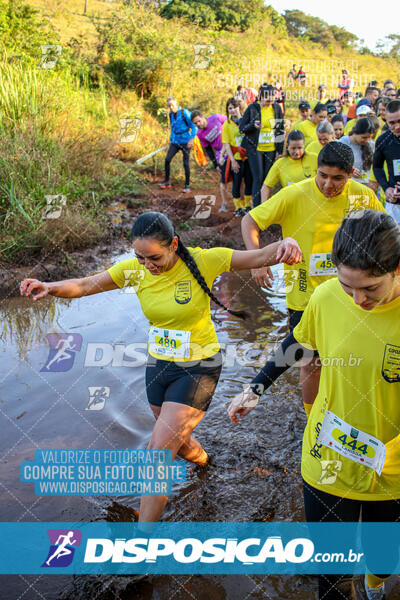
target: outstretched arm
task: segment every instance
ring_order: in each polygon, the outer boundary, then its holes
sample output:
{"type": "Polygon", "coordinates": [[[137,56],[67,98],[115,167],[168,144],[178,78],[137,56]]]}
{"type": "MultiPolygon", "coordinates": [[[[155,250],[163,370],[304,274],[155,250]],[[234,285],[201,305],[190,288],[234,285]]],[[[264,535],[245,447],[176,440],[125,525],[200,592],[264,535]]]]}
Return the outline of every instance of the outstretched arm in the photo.
{"type": "Polygon", "coordinates": [[[41,281],[34,279],[24,279],[20,285],[20,294],[24,296],[29,297],[34,301],[41,299],[48,295],[66,298],[73,298],[91,295],[119,288],[117,287],[107,270],[95,275],[78,279],[73,279],[50,283],[41,281]]]}
{"type": "Polygon", "coordinates": [[[255,250],[248,250],[244,251],[234,250],[231,262],[231,270],[255,269],[280,263],[282,262],[290,265],[299,263],[302,259],[302,253],[297,241],[292,238],[286,238],[281,241],[270,244],[261,249],[255,250]]]}
{"type": "Polygon", "coordinates": [[[287,370],[297,362],[302,359],[307,361],[311,360],[314,354],[313,350],[303,346],[297,341],[291,332],[288,337],[283,341],[273,357],[269,358],[263,368],[244,391],[233,399],[228,409],[228,414],[233,424],[237,425],[239,417],[243,417],[253,410],[257,404],[260,396],[287,370]]]}

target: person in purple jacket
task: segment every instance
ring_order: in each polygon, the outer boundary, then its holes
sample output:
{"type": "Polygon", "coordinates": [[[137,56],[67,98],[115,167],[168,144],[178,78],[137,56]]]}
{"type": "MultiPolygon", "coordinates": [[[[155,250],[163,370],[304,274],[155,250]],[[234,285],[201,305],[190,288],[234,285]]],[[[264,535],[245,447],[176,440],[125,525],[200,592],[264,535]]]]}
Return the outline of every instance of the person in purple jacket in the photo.
{"type": "Polygon", "coordinates": [[[219,170],[220,176],[220,190],[222,201],[219,212],[227,212],[227,190],[225,180],[226,161],[221,165],[219,164],[222,145],[222,128],[224,123],[227,119],[226,115],[218,114],[214,114],[206,117],[198,110],[194,110],[191,114],[191,120],[198,129],[197,135],[204,150],[212,162],[215,168],[219,170]]]}

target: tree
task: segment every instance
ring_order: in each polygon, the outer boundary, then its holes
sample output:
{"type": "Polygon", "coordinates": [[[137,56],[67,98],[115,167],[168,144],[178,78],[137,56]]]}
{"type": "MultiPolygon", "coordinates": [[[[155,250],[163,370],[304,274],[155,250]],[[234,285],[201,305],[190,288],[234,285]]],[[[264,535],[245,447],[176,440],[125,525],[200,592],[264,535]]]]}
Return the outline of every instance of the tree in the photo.
{"type": "Polygon", "coordinates": [[[284,11],[284,16],[288,33],[294,37],[306,37],[312,41],[321,44],[326,47],[336,41],[339,44],[344,48],[351,47],[358,40],[357,36],[349,32],[342,27],[331,25],[319,18],[308,15],[297,9],[284,11]]]}
{"type": "Polygon", "coordinates": [[[172,0],[163,6],[160,12],[161,16],[168,18],[182,18],[206,28],[222,30],[235,30],[246,31],[256,20],[261,18],[263,14],[267,14],[263,0],[217,0],[172,0]]]}
{"type": "Polygon", "coordinates": [[[335,25],[330,25],[330,29],[335,39],[343,48],[352,47],[355,45],[358,39],[356,35],[348,31],[342,27],[339,27],[335,25]]]}
{"type": "Polygon", "coordinates": [[[388,53],[390,57],[399,58],[400,58],[400,34],[389,34],[387,37],[391,44],[391,47],[388,53]]]}

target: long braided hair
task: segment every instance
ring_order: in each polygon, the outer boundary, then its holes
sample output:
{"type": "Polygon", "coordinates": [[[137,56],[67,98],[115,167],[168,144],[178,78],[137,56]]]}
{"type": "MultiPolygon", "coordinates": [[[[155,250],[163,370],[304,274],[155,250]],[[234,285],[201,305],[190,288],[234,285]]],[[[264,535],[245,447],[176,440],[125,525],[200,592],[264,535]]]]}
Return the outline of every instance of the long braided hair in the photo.
{"type": "Polygon", "coordinates": [[[246,319],[248,315],[245,311],[237,311],[227,308],[214,294],[209,288],[194,259],[175,231],[172,222],[164,214],[157,212],[145,212],[136,219],[130,234],[130,239],[141,238],[152,238],[156,239],[165,246],[169,246],[175,236],[178,238],[177,254],[183,261],[204,292],[219,306],[231,314],[240,318],[246,319]]]}

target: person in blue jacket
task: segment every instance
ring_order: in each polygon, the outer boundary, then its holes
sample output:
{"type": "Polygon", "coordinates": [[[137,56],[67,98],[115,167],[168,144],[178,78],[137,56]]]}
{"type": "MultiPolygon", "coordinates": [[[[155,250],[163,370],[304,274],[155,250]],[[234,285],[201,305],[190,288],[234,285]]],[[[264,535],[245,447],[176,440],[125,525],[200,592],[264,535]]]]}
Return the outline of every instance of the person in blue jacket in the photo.
{"type": "Polygon", "coordinates": [[[191,149],[193,146],[193,141],[197,131],[197,127],[192,123],[190,111],[179,106],[175,97],[169,97],[167,100],[167,107],[169,110],[169,118],[171,129],[170,141],[165,160],[165,180],[160,185],[161,189],[172,187],[169,180],[170,176],[170,164],[174,156],[180,151],[182,151],[183,157],[183,163],[185,174],[185,186],[182,191],[185,193],[190,192],[190,166],[189,162],[191,149]]]}

